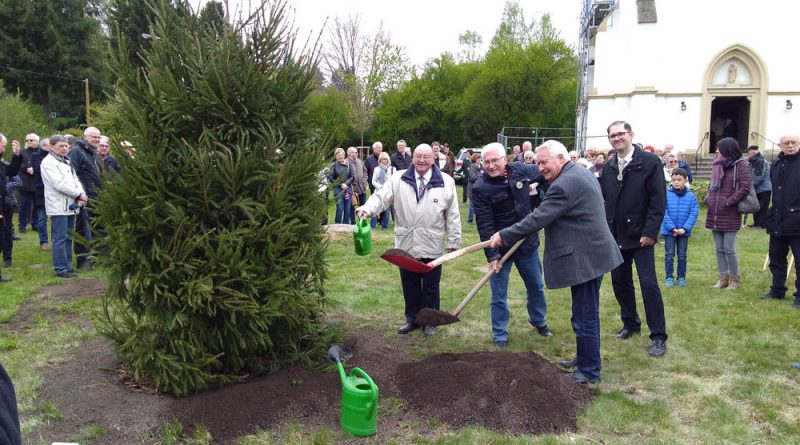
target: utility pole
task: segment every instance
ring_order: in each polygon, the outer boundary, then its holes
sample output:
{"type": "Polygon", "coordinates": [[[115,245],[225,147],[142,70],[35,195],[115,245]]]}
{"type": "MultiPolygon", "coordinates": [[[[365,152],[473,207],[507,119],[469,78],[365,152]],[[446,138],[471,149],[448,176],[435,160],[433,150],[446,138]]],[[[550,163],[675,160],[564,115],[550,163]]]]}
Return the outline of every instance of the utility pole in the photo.
{"type": "Polygon", "coordinates": [[[87,126],[90,125],[90,109],[89,86],[89,82],[88,78],[84,78],[85,107],[86,111],[85,112],[87,126]]]}

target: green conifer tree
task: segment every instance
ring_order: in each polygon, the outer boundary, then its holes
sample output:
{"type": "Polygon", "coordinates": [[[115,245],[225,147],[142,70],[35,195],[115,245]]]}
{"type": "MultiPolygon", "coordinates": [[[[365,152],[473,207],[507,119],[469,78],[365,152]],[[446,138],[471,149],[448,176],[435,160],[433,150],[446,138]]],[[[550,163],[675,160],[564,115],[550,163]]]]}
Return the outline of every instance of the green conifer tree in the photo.
{"type": "Polygon", "coordinates": [[[318,175],[323,166],[322,147],[310,144],[303,106],[313,86],[317,48],[298,50],[284,16],[285,1],[277,1],[232,27],[210,29],[194,14],[180,14],[165,0],[154,0],[155,18],[151,46],[140,53],[141,68],[132,65],[124,36],[119,36],[119,46],[112,51],[112,66],[119,79],[116,95],[118,113],[127,127],[116,139],[129,141],[134,148],[113,147],[122,165],[122,173],[107,176],[96,204],[97,223],[108,236],[95,241],[98,264],[108,270],[109,288],[98,326],[101,332],[112,339],[119,354],[131,364],[135,377],[146,379],[162,390],[180,395],[290,364],[309,364],[324,348],[329,331],[324,324],[325,241],[320,225],[325,212],[324,198],[318,191],[318,175]]]}

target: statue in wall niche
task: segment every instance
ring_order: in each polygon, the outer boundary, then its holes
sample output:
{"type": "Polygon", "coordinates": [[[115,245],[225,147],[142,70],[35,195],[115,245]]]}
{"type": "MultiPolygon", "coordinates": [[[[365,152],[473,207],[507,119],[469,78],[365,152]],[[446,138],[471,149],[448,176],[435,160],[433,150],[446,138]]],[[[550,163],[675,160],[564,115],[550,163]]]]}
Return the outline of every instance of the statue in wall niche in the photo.
{"type": "Polygon", "coordinates": [[[728,70],[728,83],[734,83],[736,82],[737,74],[737,68],[734,64],[730,64],[728,70]]]}

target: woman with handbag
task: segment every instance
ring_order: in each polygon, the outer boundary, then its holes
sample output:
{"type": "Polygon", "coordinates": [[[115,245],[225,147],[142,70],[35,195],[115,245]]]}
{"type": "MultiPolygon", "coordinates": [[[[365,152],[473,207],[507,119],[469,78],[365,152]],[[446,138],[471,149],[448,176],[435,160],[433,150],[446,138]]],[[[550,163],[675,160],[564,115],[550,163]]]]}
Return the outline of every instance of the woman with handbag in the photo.
{"type": "Polygon", "coordinates": [[[740,286],[740,276],[738,258],[736,251],[736,236],[742,224],[741,215],[738,206],[748,195],[752,184],[749,172],[748,162],[742,158],[742,154],[738,143],[735,139],[727,137],[720,140],[717,144],[717,155],[713,163],[710,187],[705,199],[708,210],[705,227],[712,231],[716,252],[719,280],[713,287],[734,290],[740,286]]]}

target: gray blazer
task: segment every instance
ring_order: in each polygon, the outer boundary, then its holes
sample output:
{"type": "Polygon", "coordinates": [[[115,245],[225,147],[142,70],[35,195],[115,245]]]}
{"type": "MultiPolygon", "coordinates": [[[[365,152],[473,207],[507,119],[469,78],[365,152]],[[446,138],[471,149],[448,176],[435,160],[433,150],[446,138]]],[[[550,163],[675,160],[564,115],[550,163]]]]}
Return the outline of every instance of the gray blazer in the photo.
{"type": "Polygon", "coordinates": [[[569,161],[549,187],[540,206],[523,220],[499,232],[504,244],[511,244],[543,228],[545,232],[545,245],[543,257],[544,276],[547,287],[552,289],[569,287],[587,282],[609,272],[623,262],[622,256],[606,222],[603,200],[598,180],[592,173],[569,161]]]}

